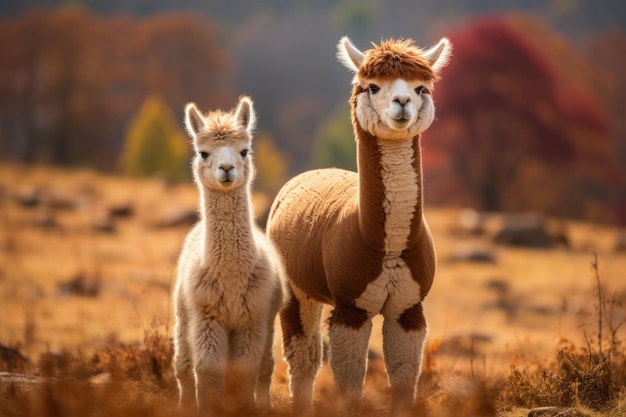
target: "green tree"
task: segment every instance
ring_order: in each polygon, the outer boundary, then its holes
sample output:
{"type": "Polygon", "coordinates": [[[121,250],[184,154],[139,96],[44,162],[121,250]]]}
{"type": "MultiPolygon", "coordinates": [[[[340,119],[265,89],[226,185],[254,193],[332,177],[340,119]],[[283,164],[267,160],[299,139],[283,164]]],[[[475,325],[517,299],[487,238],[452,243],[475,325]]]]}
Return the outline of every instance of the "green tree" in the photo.
{"type": "Polygon", "coordinates": [[[137,114],[130,124],[126,137],[121,161],[123,172],[128,175],[139,176],[162,175],[169,179],[176,180],[188,179],[189,175],[188,162],[189,158],[185,135],[179,127],[172,112],[166,103],[159,96],[150,96],[144,101],[137,114]]]}
{"type": "Polygon", "coordinates": [[[356,171],[356,148],[353,130],[350,119],[349,109],[347,105],[343,105],[335,111],[330,118],[323,123],[318,132],[316,138],[313,153],[312,164],[314,168],[329,167],[336,167],[356,171]]]}
{"type": "Polygon", "coordinates": [[[351,34],[357,31],[362,31],[372,26],[380,12],[379,2],[370,0],[342,0],[333,7],[330,13],[331,19],[335,26],[342,29],[348,29],[351,34]]]}

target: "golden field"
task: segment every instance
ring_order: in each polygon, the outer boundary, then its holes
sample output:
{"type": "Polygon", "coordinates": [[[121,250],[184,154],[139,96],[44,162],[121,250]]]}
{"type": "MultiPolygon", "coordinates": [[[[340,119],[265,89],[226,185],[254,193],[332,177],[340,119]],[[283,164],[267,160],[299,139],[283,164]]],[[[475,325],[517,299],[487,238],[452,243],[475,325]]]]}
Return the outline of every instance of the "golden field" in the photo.
{"type": "MultiPolygon", "coordinates": [[[[109,390],[104,398],[123,398],[134,406],[117,406],[113,415],[128,415],[150,409],[153,415],[175,415],[175,381],[168,362],[173,321],[170,293],[176,276],[176,259],[184,237],[191,224],[198,196],[193,184],[172,184],[158,179],[138,180],[104,175],[86,170],[62,170],[54,168],[0,165],[0,345],[17,350],[30,361],[13,370],[5,357],[0,370],[32,375],[93,382],[103,379],[132,384],[134,395],[128,398],[128,390],[109,390]],[[111,359],[142,362],[145,352],[160,358],[152,371],[133,373],[111,359]],[[72,368],[52,361],[66,354],[76,363],[72,368]],[[156,384],[153,371],[159,368],[156,384]]],[[[439,255],[436,280],[424,306],[430,329],[416,415],[527,415],[533,401],[512,401],[511,389],[521,389],[514,378],[520,374],[535,382],[542,372],[559,372],[558,352],[566,351],[582,355],[607,354],[614,348],[612,378],[626,373],[617,367],[626,364],[619,352],[625,332],[626,308],[626,252],[616,250],[621,231],[604,225],[553,219],[549,225],[567,237],[569,243],[544,250],[495,245],[492,238],[500,226],[503,214],[486,215],[482,234],[471,233],[461,222],[464,212],[457,209],[428,208],[427,213],[439,255]],[[598,349],[598,301],[603,300],[603,346],[598,349]],[[478,254],[483,262],[464,259],[466,253],[478,254]],[[598,298],[596,272],[601,281],[602,298],[598,298]],[[593,253],[597,254],[598,266],[592,269],[593,253]]],[[[12,382],[0,388],[5,406],[0,406],[0,415],[102,415],[81,403],[64,404],[64,382],[31,391],[12,382]],[[33,394],[41,400],[42,407],[25,406],[33,394]],[[51,412],[46,404],[57,404],[63,412],[51,412]]],[[[381,356],[380,321],[376,320],[372,336],[364,415],[385,415],[389,392],[381,356]]],[[[328,367],[324,365],[316,385],[317,415],[335,415],[337,399],[328,367]]],[[[574,403],[580,415],[626,415],[625,382],[616,381],[617,391],[603,408],[574,403]]],[[[285,364],[279,359],[273,386],[276,415],[288,415],[288,394],[285,364]]],[[[260,217],[267,211],[271,198],[257,194],[255,204],[260,217]]]]}

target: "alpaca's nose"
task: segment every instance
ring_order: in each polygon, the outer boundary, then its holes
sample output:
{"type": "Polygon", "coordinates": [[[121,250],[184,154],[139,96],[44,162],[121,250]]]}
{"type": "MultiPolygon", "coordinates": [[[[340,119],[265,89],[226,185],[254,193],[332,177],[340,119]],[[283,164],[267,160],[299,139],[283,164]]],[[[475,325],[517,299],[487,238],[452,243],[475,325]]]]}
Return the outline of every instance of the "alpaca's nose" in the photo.
{"type": "Polygon", "coordinates": [[[403,107],[408,103],[411,101],[410,96],[394,96],[393,98],[393,102],[397,103],[402,107],[403,107]]]}
{"type": "Polygon", "coordinates": [[[226,173],[227,173],[234,168],[234,165],[230,164],[221,164],[218,168],[226,173]]]}

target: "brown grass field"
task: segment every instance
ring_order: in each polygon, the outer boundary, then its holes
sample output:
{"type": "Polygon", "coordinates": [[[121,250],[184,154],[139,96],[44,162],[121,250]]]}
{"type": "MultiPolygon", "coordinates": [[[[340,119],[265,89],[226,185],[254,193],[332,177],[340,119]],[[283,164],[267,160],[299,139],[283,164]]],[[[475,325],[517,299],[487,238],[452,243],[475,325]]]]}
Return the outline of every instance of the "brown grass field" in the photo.
{"type": "MultiPolygon", "coordinates": [[[[138,180],[103,175],[90,171],[8,165],[0,166],[0,373],[0,416],[178,416],[176,387],[171,364],[172,308],[170,298],[178,252],[196,206],[197,194],[193,184],[170,184],[160,180],[138,180]]],[[[534,407],[557,406],[539,415],[626,416],[626,362],[624,351],[626,312],[626,252],[616,250],[619,230],[597,224],[551,219],[551,225],[567,237],[569,243],[546,250],[495,245],[492,238],[503,215],[489,214],[480,235],[462,228],[459,209],[430,208],[427,213],[438,251],[438,270],[434,286],[424,304],[430,330],[414,416],[526,416],[534,407]],[[492,258],[490,263],[459,259],[469,251],[492,258]]],[[[380,321],[376,320],[373,332],[362,416],[385,416],[389,401],[389,390],[381,354],[380,321]]],[[[339,415],[340,401],[328,368],[324,364],[316,385],[316,415],[328,417],[339,415]]],[[[290,416],[285,363],[279,358],[274,376],[272,416],[290,416]]],[[[268,208],[270,198],[258,194],[254,200],[261,218],[268,208]]]]}

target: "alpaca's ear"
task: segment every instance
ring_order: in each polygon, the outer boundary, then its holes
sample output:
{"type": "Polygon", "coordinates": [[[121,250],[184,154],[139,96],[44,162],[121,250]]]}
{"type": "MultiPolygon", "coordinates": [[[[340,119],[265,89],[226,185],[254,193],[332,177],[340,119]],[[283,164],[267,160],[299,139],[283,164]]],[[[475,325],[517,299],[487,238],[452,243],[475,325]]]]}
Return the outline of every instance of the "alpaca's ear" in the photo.
{"type": "Polygon", "coordinates": [[[251,135],[256,125],[256,115],[254,109],[253,103],[250,97],[246,96],[240,96],[239,103],[236,112],[236,119],[251,135]]]}
{"type": "Polygon", "coordinates": [[[188,133],[195,140],[197,136],[202,130],[206,128],[206,121],[197,107],[195,103],[188,103],[185,107],[185,126],[188,133]]]}
{"type": "Polygon", "coordinates": [[[364,54],[354,46],[348,37],[344,35],[339,42],[337,48],[338,48],[337,57],[340,62],[346,67],[350,70],[356,73],[359,69],[363,61],[364,54]]]}
{"type": "Polygon", "coordinates": [[[441,69],[447,65],[452,52],[452,45],[447,38],[442,38],[438,43],[438,44],[429,49],[424,52],[424,54],[429,61],[433,70],[436,75],[441,71],[441,69]]]}

